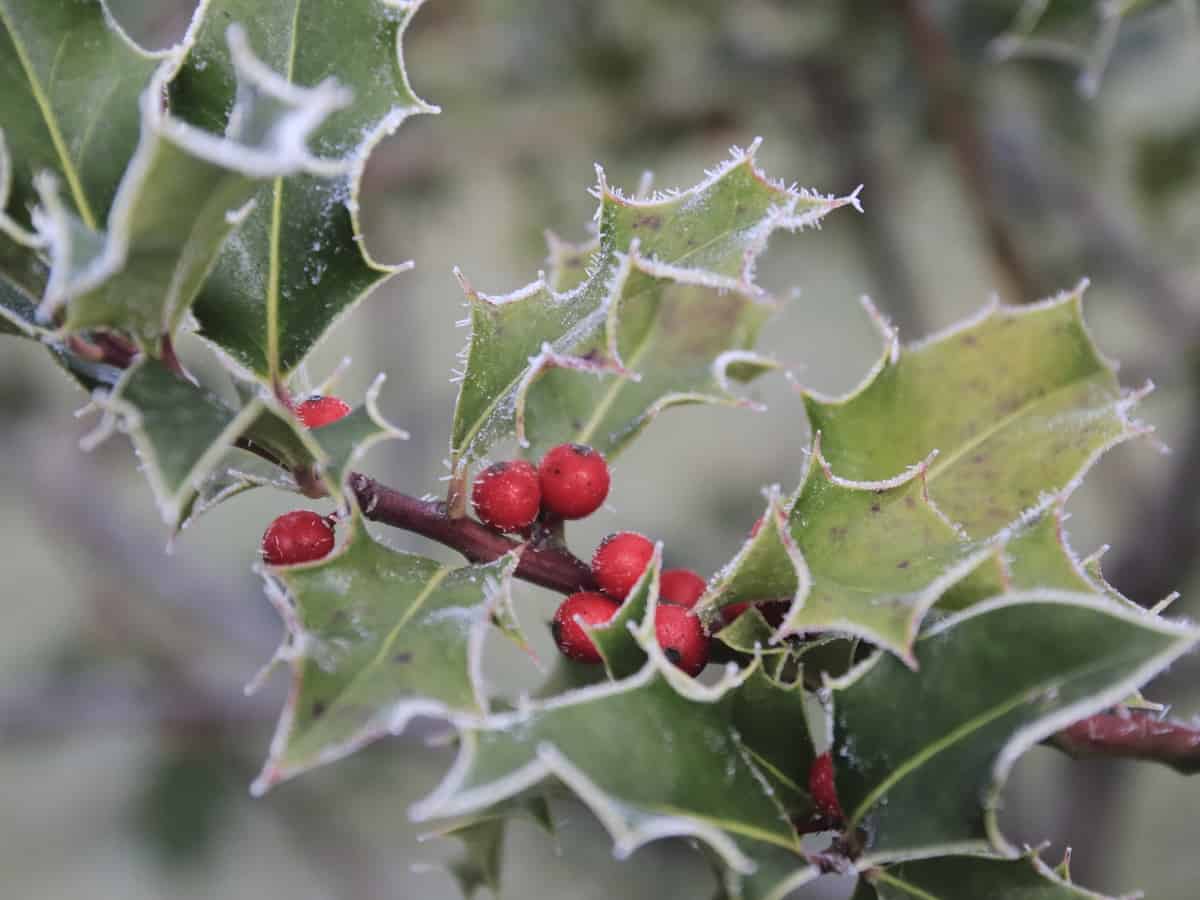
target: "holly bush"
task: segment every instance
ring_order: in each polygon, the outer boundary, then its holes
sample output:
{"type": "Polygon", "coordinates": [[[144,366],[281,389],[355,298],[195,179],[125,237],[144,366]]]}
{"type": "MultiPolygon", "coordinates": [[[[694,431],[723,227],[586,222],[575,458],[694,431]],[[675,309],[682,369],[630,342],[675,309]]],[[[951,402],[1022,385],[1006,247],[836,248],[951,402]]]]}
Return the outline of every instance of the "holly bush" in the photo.
{"type": "Polygon", "coordinates": [[[458,366],[445,499],[428,499],[384,484],[357,468],[368,447],[406,436],[378,413],[382,374],[358,404],[318,423],[302,415],[299,371],[316,343],[380,283],[406,268],[374,260],[361,239],[358,191],[370,150],[412,116],[438,112],[410,89],[400,45],[420,0],[350,0],[299,16],[299,5],[204,0],[178,45],[150,53],[123,33],[102,1],[0,0],[0,332],[38,344],[89,395],[99,423],[87,447],[119,431],[129,436],[170,533],[246,490],[280,490],[322,502],[336,546],[302,562],[261,565],[265,589],[285,628],[275,660],[291,669],[291,687],[254,794],[333,762],[425,715],[452,725],[456,754],[441,784],[410,813],[467,848],[454,870],[467,891],[495,881],[504,822],[528,815],[549,827],[546,790],[566,786],[599,818],[621,858],[651,840],[684,839],[712,861],[721,897],[779,898],[833,871],[858,874],[857,899],[1095,897],[1005,835],[996,821],[1001,791],[1017,758],[1041,742],[1073,754],[1133,755],[1195,772],[1195,734],[1141,694],[1142,687],[1200,641],[1200,629],[1127,600],[1066,543],[1063,505],[1102,453],[1148,430],[1132,414],[1144,390],[1124,390],[1084,323],[1083,285],[1023,306],[989,305],[967,321],[908,346],[870,303],[882,346],[877,363],[846,396],[826,396],[796,381],[797,395],[813,437],[791,484],[767,489],[761,520],[692,606],[712,660],[699,678],[683,673],[655,636],[666,547],[658,541],[609,620],[580,624],[601,662],[556,659],[541,691],[524,695],[484,681],[480,655],[491,640],[528,646],[512,584],[520,579],[567,594],[597,588],[594,572],[571,549],[564,520],[545,512],[513,537],[470,516],[470,483],[502,451],[536,463],[554,445],[583,444],[612,460],[683,403],[728,406],[730,422],[756,404],[742,386],[784,370],[754,346],[782,302],[755,282],[755,265],[769,242],[814,241],[823,218],[862,209],[859,193],[831,196],[766,175],[755,159],[759,140],[732,152],[686,190],[623,192],[597,167],[593,237],[579,245],[552,239],[547,270],[512,294],[487,295],[460,276],[471,332],[458,366]],[[463,553],[461,567],[392,549],[366,522],[411,530],[463,553]],[[200,339],[223,376],[193,377],[174,350],[181,333],[200,339]],[[824,850],[801,842],[807,834],[825,834],[824,850]]]}

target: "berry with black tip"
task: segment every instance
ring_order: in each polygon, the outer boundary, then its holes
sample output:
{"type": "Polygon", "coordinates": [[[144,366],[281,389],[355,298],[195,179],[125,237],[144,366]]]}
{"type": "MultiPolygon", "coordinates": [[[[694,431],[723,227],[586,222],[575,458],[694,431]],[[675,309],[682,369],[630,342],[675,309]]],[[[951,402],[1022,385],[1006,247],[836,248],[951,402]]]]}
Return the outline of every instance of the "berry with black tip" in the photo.
{"type": "Polygon", "coordinates": [[[553,638],[560,651],[569,658],[579,662],[596,664],[602,661],[600,654],[580,623],[599,625],[609,621],[619,608],[617,603],[603,594],[585,591],[572,594],[563,601],[555,612],[551,625],[553,638]]]}
{"type": "Polygon", "coordinates": [[[475,511],[482,522],[502,531],[511,532],[520,531],[533,523],[540,511],[541,493],[538,472],[532,464],[522,459],[506,462],[498,462],[484,469],[475,480],[472,495],[475,511]]]}
{"type": "Polygon", "coordinates": [[[655,608],[655,627],[656,637],[666,656],[676,667],[693,677],[703,670],[708,660],[710,642],[698,617],[685,607],[663,603],[655,608]]]}
{"type": "Polygon", "coordinates": [[[603,455],[592,448],[584,445],[569,443],[556,446],[546,453],[539,467],[542,503],[547,512],[566,520],[581,519],[596,511],[607,497],[610,485],[610,473],[603,455]]]}
{"type": "Polygon", "coordinates": [[[633,532],[618,532],[605,538],[594,552],[591,565],[592,571],[597,583],[604,592],[617,599],[624,600],[643,573],[654,552],[654,544],[643,535],[633,532]]]}
{"type": "Polygon", "coordinates": [[[280,516],[273,521],[264,533],[261,544],[263,560],[272,565],[287,565],[313,561],[323,558],[331,552],[335,543],[333,527],[328,519],[308,510],[296,510],[280,516]]]}
{"type": "Polygon", "coordinates": [[[706,581],[693,571],[686,569],[671,569],[662,571],[660,578],[660,602],[673,604],[687,608],[692,608],[703,594],[707,586],[706,581]]]}
{"type": "Polygon", "coordinates": [[[815,759],[809,773],[809,792],[818,811],[829,817],[841,821],[844,815],[837,796],[831,752],[825,752],[815,759]]]}
{"type": "Polygon", "coordinates": [[[313,396],[296,406],[296,415],[305,426],[310,429],[317,429],[339,420],[350,414],[353,410],[346,402],[335,396],[313,396]]]}

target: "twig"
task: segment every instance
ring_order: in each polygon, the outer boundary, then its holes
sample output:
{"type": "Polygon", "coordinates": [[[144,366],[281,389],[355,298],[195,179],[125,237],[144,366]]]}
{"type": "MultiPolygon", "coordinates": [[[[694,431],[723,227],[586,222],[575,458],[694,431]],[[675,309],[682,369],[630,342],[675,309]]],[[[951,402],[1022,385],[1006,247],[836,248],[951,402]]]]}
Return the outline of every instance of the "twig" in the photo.
{"type": "Polygon", "coordinates": [[[893,0],[901,17],[922,78],[928,91],[934,114],[943,137],[949,142],[957,163],[962,184],[988,246],[997,275],[1006,283],[1009,300],[1022,303],[1034,301],[1042,295],[1038,282],[1022,256],[1000,210],[992,180],[988,147],[964,88],[964,74],[950,41],[934,19],[925,0],[893,0]]]}
{"type": "Polygon", "coordinates": [[[1075,758],[1100,756],[1135,759],[1162,763],[1184,774],[1200,773],[1200,728],[1175,721],[1160,719],[1152,714],[1134,711],[1099,714],[1080,721],[1055,735],[1050,741],[1053,745],[1075,758]]]}
{"type": "MultiPolygon", "coordinates": [[[[444,503],[417,499],[388,487],[361,473],[352,473],[348,481],[366,518],[430,538],[461,553],[467,560],[477,563],[490,562],[521,546],[519,542],[508,538],[469,518],[451,518],[444,503]]],[[[516,577],[562,593],[571,593],[579,590],[594,589],[595,583],[588,565],[560,546],[526,544],[515,572],[516,577]]]]}

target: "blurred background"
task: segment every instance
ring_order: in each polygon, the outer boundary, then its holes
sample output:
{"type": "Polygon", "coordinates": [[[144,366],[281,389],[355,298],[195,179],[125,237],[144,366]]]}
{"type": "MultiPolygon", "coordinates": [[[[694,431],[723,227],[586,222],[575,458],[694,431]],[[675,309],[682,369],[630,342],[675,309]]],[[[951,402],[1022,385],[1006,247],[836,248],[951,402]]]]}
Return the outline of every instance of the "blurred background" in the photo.
{"type": "MultiPolygon", "coordinates": [[[[868,293],[912,340],[974,312],[993,293],[1019,304],[1090,279],[1088,317],[1103,350],[1122,361],[1125,385],[1158,384],[1141,409],[1172,455],[1144,440],[1109,453],[1071,500],[1070,540],[1083,556],[1108,543],[1108,578],[1146,606],[1178,588],[1177,614],[1195,617],[1200,516],[1200,256],[1200,41],[1192,3],[1103,3],[1045,3],[775,0],[432,0],[410,29],[405,53],[416,91],[444,113],[407,122],[370,160],[363,195],[369,242],[378,258],[418,262],[372,295],[317,351],[307,371],[315,384],[350,354],[340,393],[354,399],[381,369],[389,373],[381,406],[413,439],[374,450],[365,469],[410,493],[440,492],[454,393],[449,371],[465,338],[455,264],[483,291],[504,292],[532,280],[545,258],[544,227],[575,241],[587,237],[594,161],[630,192],[649,168],[658,187],[690,186],[733,145],[765,137],[759,160],[772,176],[841,194],[862,183],[866,215],[837,212],[819,232],[777,236],[758,273],[764,287],[794,298],[765,336],[765,349],[792,366],[803,383],[831,393],[852,388],[877,356],[879,343],[857,299],[868,293]]],[[[296,498],[252,491],[197,521],[165,552],[165,532],[124,437],[84,456],[76,443],[93,425],[72,415],[86,401],[34,345],[7,340],[0,350],[0,539],[5,626],[0,632],[0,870],[4,896],[44,898],[455,898],[455,881],[436,865],[455,855],[450,841],[424,840],[405,812],[449,766],[451,750],[427,746],[423,728],[251,800],[246,789],[264,755],[287,679],[280,673],[250,699],[240,689],[272,652],[282,631],[251,570],[262,529],[296,498]]],[[[695,407],[672,410],[617,462],[609,508],[569,535],[580,556],[618,525],[665,539],[669,563],[709,573],[728,559],[761,509],[760,487],[796,484],[808,435],[799,397],[779,378],[754,387],[768,414],[695,407]]],[[[1200,785],[1163,768],[1105,761],[1073,763],[1045,748],[1024,758],[1006,795],[1005,824],[1014,840],[1074,847],[1073,872],[1082,884],[1114,894],[1142,887],[1150,898],[1195,898],[1195,835],[1200,785]]],[[[700,856],[679,843],[657,843],[618,864],[600,827],[579,805],[556,799],[557,840],[519,822],[508,833],[502,898],[711,896],[714,885],[700,856]]],[[[184,31],[189,0],[113,0],[114,13],[140,41],[164,47],[184,31]]],[[[1186,658],[1147,692],[1186,718],[1200,710],[1200,660],[1186,658]]],[[[518,606],[545,659],[553,597],[523,585],[518,606]]],[[[498,647],[488,666],[497,683],[532,684],[538,675],[518,653],[498,647]]],[[[392,531],[392,545],[444,557],[442,549],[392,531]]],[[[802,896],[846,897],[836,879],[802,896]]]]}

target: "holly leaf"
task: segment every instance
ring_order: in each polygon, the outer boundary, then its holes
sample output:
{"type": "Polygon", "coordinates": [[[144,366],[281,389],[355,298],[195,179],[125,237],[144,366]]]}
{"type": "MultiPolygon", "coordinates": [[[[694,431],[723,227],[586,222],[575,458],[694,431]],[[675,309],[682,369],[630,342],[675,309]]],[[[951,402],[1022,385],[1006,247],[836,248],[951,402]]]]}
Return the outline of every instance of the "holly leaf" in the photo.
{"type": "Polygon", "coordinates": [[[804,399],[812,429],[821,433],[823,455],[842,478],[868,481],[886,478],[936,451],[925,476],[929,497],[941,512],[975,538],[985,538],[1016,522],[1022,513],[1074,484],[1106,449],[1146,430],[1128,416],[1141,393],[1122,393],[1112,365],[1099,354],[1082,319],[1083,283],[1073,291],[1041,303],[1019,307],[989,306],[977,317],[902,352],[895,331],[877,318],[886,339],[882,358],[860,386],[844,398],[829,398],[807,390],[804,399]]]}
{"type": "Polygon", "coordinates": [[[103,233],[75,216],[59,196],[55,178],[42,174],[35,178],[41,204],[33,220],[51,260],[50,277],[39,314],[46,321],[67,304],[65,328],[71,331],[104,325],[126,329],[149,350],[156,350],[159,337],[173,333],[191,306],[229,234],[250,214],[259,182],[302,172],[337,172],[346,164],[319,159],[308,150],[308,138],[329,114],[349,103],[350,92],[328,79],[309,89],[290,84],[255,57],[240,26],[230,26],[225,36],[237,88],[224,138],[168,114],[162,102],[167,82],[188,49],[187,41],[160,67],[140,101],[142,127],[138,145],[121,182],[103,233]]]}
{"type": "Polygon", "coordinates": [[[315,125],[312,144],[324,157],[342,161],[341,170],[274,178],[255,187],[255,206],[221,253],[194,306],[201,333],[246,371],[274,383],[282,383],[335,321],[388,276],[411,266],[382,264],[367,251],[361,234],[358,201],[362,172],[373,147],[411,115],[438,111],[415,96],[408,82],[400,47],[403,34],[423,0],[357,0],[302,9],[298,0],[266,5],[248,0],[212,0],[186,60],[168,88],[172,110],[195,126],[218,132],[237,120],[230,113],[237,62],[224,44],[226,22],[240,21],[265,64],[280,73],[288,92],[334,75],[353,92],[354,101],[315,125]]]}
{"type": "Polygon", "coordinates": [[[457,839],[462,845],[462,852],[443,866],[457,882],[463,897],[470,899],[481,888],[486,887],[496,895],[500,892],[504,842],[508,826],[515,819],[528,819],[549,835],[553,836],[555,831],[548,803],[544,796],[537,795],[500,804],[481,814],[452,824],[435,832],[431,836],[457,839]]]}
{"type": "Polygon", "coordinates": [[[1031,746],[1072,723],[1117,703],[1198,643],[1200,631],[1133,611],[1099,596],[1043,590],[1008,595],[979,604],[930,628],[915,642],[916,671],[887,654],[879,654],[834,684],[834,754],[838,794],[847,813],[847,830],[865,830],[864,864],[957,853],[1015,853],[996,822],[999,794],[1016,759],[1031,746]]]}
{"type": "Polygon", "coordinates": [[[143,357],[125,372],[111,392],[97,399],[106,417],[86,445],[94,446],[118,428],[130,435],[165,522],[177,529],[189,516],[198,500],[206,506],[235,494],[228,486],[241,480],[235,472],[221,468],[231,448],[238,440],[266,454],[285,472],[320,480],[329,494],[338,499],[351,466],[377,441],[407,436],[383,420],[377,409],[377,396],[382,384],[382,375],[369,390],[364,404],[342,420],[311,432],[266,392],[255,393],[241,406],[233,406],[215,394],[174,374],[158,361],[143,357]]]}
{"type": "Polygon", "coordinates": [[[349,534],[332,555],[313,563],[267,569],[268,593],[288,631],[276,659],[289,661],[293,684],[272,742],[270,756],[251,790],[257,795],[294,775],[341,758],[386,735],[400,733],[414,716],[427,715],[449,719],[464,726],[488,712],[488,701],[481,679],[481,650],[496,605],[511,602],[503,586],[512,576],[518,557],[511,553],[493,563],[453,568],[419,556],[395,551],[374,540],[356,515],[344,523],[349,534]]]}
{"type": "Polygon", "coordinates": [[[861,636],[897,654],[910,665],[916,665],[911,650],[922,617],[948,587],[976,567],[988,549],[963,537],[929,501],[926,489],[928,460],[887,481],[855,482],[836,475],[823,455],[822,434],[815,438],[804,478],[796,495],[786,503],[772,490],[762,526],[714,581],[698,606],[701,614],[713,619],[716,609],[732,603],[777,598],[792,599],[791,609],[771,639],[798,632],[837,631],[861,636]]]}
{"type": "Polygon", "coordinates": [[[753,675],[755,667],[728,671],[719,683],[706,688],[670,666],[655,643],[645,645],[649,663],[632,678],[581,688],[547,700],[527,702],[514,712],[490,716],[461,730],[459,757],[439,787],[410,811],[419,820],[471,814],[519,793],[552,776],[567,784],[595,814],[614,838],[616,855],[622,859],[646,842],[663,837],[691,837],[707,845],[734,873],[750,874],[757,866],[740,844],[775,846],[798,856],[798,838],[781,807],[742,745],[734,720],[738,688],[753,675]]]}
{"type": "Polygon", "coordinates": [[[662,542],[656,542],[652,556],[642,574],[611,619],[602,625],[591,625],[581,622],[585,631],[600,654],[608,677],[616,680],[634,675],[645,665],[647,657],[642,647],[647,640],[654,641],[654,619],[658,601],[663,549],[662,542]]]}
{"type": "Polygon", "coordinates": [[[1052,498],[1043,507],[1026,513],[1017,524],[998,535],[992,543],[992,550],[980,563],[977,569],[947,590],[937,602],[939,612],[954,612],[1012,590],[1030,590],[1045,588],[1085,593],[1101,593],[1137,612],[1142,609],[1114,590],[1105,590],[1103,584],[1092,577],[1067,542],[1065,527],[1068,491],[1052,498]]]}
{"type": "Polygon", "coordinates": [[[6,88],[0,118],[14,156],[9,170],[0,164],[0,232],[10,232],[10,227],[28,229],[32,223],[30,212],[37,198],[33,188],[34,176],[41,172],[53,172],[67,187],[67,206],[88,229],[97,230],[105,219],[138,139],[138,99],[169,52],[149,52],[137,46],[116,24],[106,3],[101,0],[3,0],[0,4],[0,81],[6,88]]]}
{"type": "Polygon", "coordinates": [[[469,303],[471,334],[466,348],[451,436],[452,462],[456,470],[483,456],[494,443],[515,432],[520,444],[534,449],[565,440],[589,443],[610,456],[619,450],[664,408],[681,403],[744,404],[731,392],[732,381],[749,381],[774,365],[750,350],[774,303],[752,280],[754,263],[773,231],[814,225],[833,209],[857,203],[857,195],[834,199],[782,186],[767,179],[754,164],[756,144],[747,151],[735,150],[732,159],[691,190],[636,201],[610,188],[599,169],[598,245],[587,261],[583,281],[565,274],[551,244],[552,273],[507,296],[490,296],[475,290],[459,275],[469,303]]]}
{"type": "Polygon", "coordinates": [[[1107,900],[1100,895],[1077,887],[1048,867],[1034,853],[1018,860],[1002,860],[968,856],[949,856],[910,862],[866,872],[865,877],[874,892],[863,889],[862,896],[869,896],[876,900],[955,900],[966,897],[976,900],[1107,900]]]}
{"type": "Polygon", "coordinates": [[[896,332],[875,316],[886,337],[881,360],[859,388],[840,400],[805,392],[805,403],[816,437],[802,484],[791,500],[772,499],[767,518],[771,524],[752,537],[715,580],[698,607],[711,623],[718,607],[747,600],[792,598],[790,613],[772,638],[798,632],[834,630],[865,637],[912,663],[911,646],[924,615],[946,590],[957,586],[947,605],[960,607],[1004,590],[1016,578],[1023,586],[1095,590],[1054,546],[1027,562],[1004,562],[1038,550],[1045,535],[1024,532],[1055,496],[1065,497],[1104,450],[1146,430],[1128,417],[1139,395],[1121,392],[1111,365],[1099,355],[1081,319],[1081,289],[1019,311],[990,306],[979,317],[902,353],[896,332]]]}

